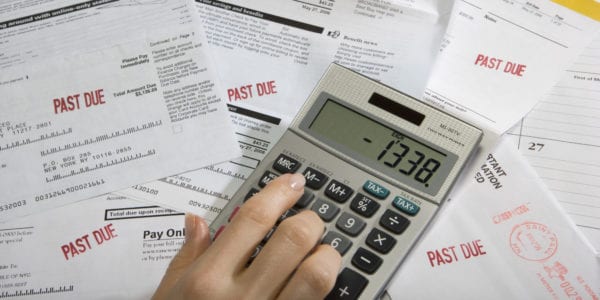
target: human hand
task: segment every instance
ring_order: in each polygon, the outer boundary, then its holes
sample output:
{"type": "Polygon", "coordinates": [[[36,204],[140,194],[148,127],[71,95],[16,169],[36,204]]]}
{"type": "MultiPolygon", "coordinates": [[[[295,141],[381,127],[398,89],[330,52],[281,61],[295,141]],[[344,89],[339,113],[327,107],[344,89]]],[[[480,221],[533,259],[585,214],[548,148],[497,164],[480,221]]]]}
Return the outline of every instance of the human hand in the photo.
{"type": "Polygon", "coordinates": [[[248,261],[255,248],[284,212],[293,206],[303,193],[305,178],[300,174],[285,174],[272,181],[261,191],[248,200],[239,210],[226,228],[211,245],[208,225],[200,217],[189,214],[185,215],[186,240],[178,254],[173,258],[152,300],[173,299],[323,299],[333,287],[341,264],[341,258],[338,252],[329,245],[316,245],[324,232],[324,224],[314,212],[307,210],[284,220],[253,262],[247,267],[248,261]]]}

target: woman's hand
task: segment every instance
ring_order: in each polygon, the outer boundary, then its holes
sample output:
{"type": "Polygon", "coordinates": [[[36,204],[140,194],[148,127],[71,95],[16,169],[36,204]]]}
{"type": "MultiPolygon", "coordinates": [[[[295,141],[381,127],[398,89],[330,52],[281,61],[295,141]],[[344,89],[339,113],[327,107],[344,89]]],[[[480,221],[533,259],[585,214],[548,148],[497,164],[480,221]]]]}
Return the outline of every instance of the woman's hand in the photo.
{"type": "Polygon", "coordinates": [[[303,193],[305,180],[301,174],[285,174],[272,181],[261,191],[248,200],[239,210],[225,229],[211,245],[208,226],[200,217],[189,214],[185,215],[186,240],[179,252],[172,260],[153,298],[154,300],[173,299],[323,299],[333,287],[341,264],[341,258],[338,252],[329,245],[317,245],[324,231],[324,224],[314,212],[308,210],[286,219],[278,225],[277,229],[256,258],[247,266],[250,257],[256,247],[286,210],[292,207],[303,193]]]}

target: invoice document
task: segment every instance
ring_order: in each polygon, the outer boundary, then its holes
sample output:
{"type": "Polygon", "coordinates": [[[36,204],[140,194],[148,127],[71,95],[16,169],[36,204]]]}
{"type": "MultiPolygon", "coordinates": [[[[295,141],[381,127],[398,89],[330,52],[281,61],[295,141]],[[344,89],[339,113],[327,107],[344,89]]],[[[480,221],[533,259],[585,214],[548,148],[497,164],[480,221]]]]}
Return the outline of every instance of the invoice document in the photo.
{"type": "Polygon", "coordinates": [[[182,213],[114,196],[105,196],[90,199],[0,224],[0,252],[2,256],[0,263],[0,298],[18,299],[149,299],[157,287],[169,263],[185,240],[184,217],[182,213]]]}
{"type": "Polygon", "coordinates": [[[137,39],[144,39],[146,35],[152,36],[154,31],[171,26],[176,26],[190,22],[192,18],[187,1],[177,0],[49,0],[40,1],[9,0],[0,2],[0,70],[37,61],[45,64],[51,56],[70,56],[80,53],[102,49],[137,39]]]}
{"type": "Polygon", "coordinates": [[[578,58],[576,62],[563,72],[563,77],[519,124],[507,133],[508,138],[512,139],[559,201],[561,205],[594,246],[598,255],[600,255],[600,183],[600,135],[598,131],[600,124],[600,34],[595,39],[578,58]]]}
{"type": "Polygon", "coordinates": [[[518,1],[514,0],[470,1],[458,0],[455,4],[451,20],[423,97],[425,101],[497,134],[502,134],[508,130],[530,111],[533,107],[560,78],[562,73],[593,38],[600,28],[600,18],[593,10],[600,10],[600,3],[590,4],[594,9],[586,13],[574,10],[577,1],[518,1]]]}
{"type": "Polygon", "coordinates": [[[503,140],[494,151],[481,151],[467,171],[464,177],[428,231],[397,272],[388,290],[392,299],[598,299],[600,295],[600,261],[594,254],[591,246],[576,228],[571,219],[565,214],[553,194],[548,190],[532,168],[515,148],[510,140],[503,140]]]}
{"type": "Polygon", "coordinates": [[[284,131],[328,65],[334,61],[400,89],[418,98],[423,92],[447,22],[452,2],[432,0],[415,3],[408,1],[377,3],[369,1],[230,1],[199,0],[195,3],[219,72],[226,101],[229,106],[239,145],[243,152],[242,158],[230,162],[136,186],[118,193],[134,198],[153,202],[183,211],[191,211],[212,220],[284,131]],[[346,22],[350,17],[354,22],[346,22]]]}
{"type": "Polygon", "coordinates": [[[153,31],[151,36],[142,33],[131,41],[71,57],[47,59],[44,64],[34,64],[4,71],[0,80],[0,92],[5,96],[0,103],[0,189],[6,194],[0,202],[0,217],[2,221],[164,177],[228,160],[239,155],[224,102],[221,97],[212,64],[205,50],[206,44],[201,26],[182,23],[153,31]]]}

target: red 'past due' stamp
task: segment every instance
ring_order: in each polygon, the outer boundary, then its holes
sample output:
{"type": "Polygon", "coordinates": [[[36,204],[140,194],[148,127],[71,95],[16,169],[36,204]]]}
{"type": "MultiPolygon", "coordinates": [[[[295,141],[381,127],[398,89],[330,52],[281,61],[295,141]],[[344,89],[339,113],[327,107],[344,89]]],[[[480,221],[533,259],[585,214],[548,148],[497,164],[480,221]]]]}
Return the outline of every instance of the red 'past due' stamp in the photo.
{"type": "Polygon", "coordinates": [[[524,222],[513,227],[510,236],[509,242],[511,248],[515,254],[524,259],[532,261],[543,261],[551,257],[556,253],[558,246],[558,241],[556,236],[546,225],[534,222],[524,222]]]}

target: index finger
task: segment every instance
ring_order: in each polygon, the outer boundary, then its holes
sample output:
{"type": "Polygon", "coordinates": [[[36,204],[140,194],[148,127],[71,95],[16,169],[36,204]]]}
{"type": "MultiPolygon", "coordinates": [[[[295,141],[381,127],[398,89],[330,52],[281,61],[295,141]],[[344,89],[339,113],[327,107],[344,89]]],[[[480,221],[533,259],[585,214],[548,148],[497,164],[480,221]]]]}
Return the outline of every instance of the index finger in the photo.
{"type": "Polygon", "coordinates": [[[253,196],[245,203],[240,208],[234,217],[206,252],[207,259],[216,265],[224,272],[235,274],[244,268],[256,247],[269,231],[284,212],[293,206],[303,193],[305,181],[304,175],[299,174],[285,174],[273,180],[261,191],[253,196]]]}

